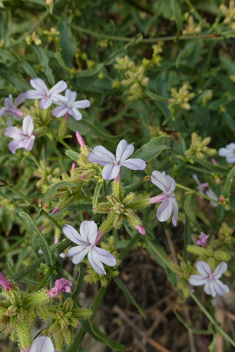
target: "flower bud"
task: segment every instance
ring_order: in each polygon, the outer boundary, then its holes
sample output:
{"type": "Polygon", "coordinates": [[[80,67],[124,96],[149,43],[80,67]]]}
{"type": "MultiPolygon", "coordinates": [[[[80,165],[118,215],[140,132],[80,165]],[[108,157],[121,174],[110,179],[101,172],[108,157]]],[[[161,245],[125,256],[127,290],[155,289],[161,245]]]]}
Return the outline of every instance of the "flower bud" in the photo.
{"type": "Polygon", "coordinates": [[[8,290],[13,289],[13,286],[11,282],[0,272],[0,284],[5,290],[10,291],[8,290]]]}
{"type": "Polygon", "coordinates": [[[230,260],[231,256],[230,258],[230,255],[223,251],[219,250],[218,250],[214,252],[214,257],[217,261],[221,262],[222,261],[226,261],[230,260]]]}
{"type": "Polygon", "coordinates": [[[192,245],[188,245],[187,247],[187,251],[194,254],[202,256],[206,256],[209,254],[206,251],[208,250],[205,248],[200,247],[192,245]]]}

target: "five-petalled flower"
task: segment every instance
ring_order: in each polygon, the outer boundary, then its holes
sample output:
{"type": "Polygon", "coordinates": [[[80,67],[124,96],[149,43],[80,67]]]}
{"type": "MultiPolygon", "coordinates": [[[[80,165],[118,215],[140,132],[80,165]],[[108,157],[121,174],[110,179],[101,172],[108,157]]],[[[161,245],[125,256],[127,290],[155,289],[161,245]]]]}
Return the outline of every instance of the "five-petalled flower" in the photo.
{"type": "Polygon", "coordinates": [[[11,117],[13,116],[15,120],[19,121],[22,120],[22,116],[23,112],[19,109],[17,107],[24,102],[26,98],[25,93],[22,93],[16,98],[14,104],[13,101],[11,93],[8,98],[5,99],[4,103],[5,107],[1,108],[0,111],[0,116],[2,116],[9,115],[7,121],[7,126],[11,126],[11,117]]]}
{"type": "Polygon", "coordinates": [[[63,229],[65,236],[78,245],[68,250],[68,255],[73,257],[71,261],[75,264],[80,263],[88,253],[88,259],[91,265],[96,272],[100,275],[106,274],[103,263],[109,266],[116,266],[116,258],[111,254],[107,251],[96,246],[97,232],[97,224],[93,221],[82,221],[80,228],[80,235],[71,225],[66,225],[63,229]]]}
{"type": "Polygon", "coordinates": [[[213,274],[213,272],[209,265],[204,261],[199,261],[196,265],[198,272],[202,275],[190,275],[189,279],[189,283],[194,286],[198,286],[205,285],[204,288],[204,292],[209,295],[216,296],[216,292],[221,296],[222,296],[230,291],[228,286],[224,284],[219,280],[222,275],[227,269],[227,265],[225,262],[221,262],[217,267],[214,272],[213,274]]]}
{"type": "Polygon", "coordinates": [[[197,240],[197,244],[205,248],[207,248],[207,241],[209,237],[209,235],[207,235],[202,232],[201,233],[199,237],[199,240],[197,240]]]}
{"type": "Polygon", "coordinates": [[[55,104],[60,106],[56,107],[52,110],[52,115],[56,117],[57,118],[66,115],[72,115],[77,121],[82,119],[82,115],[78,109],[82,109],[90,107],[90,101],[88,100],[75,101],[77,96],[77,94],[74,90],[73,92],[69,89],[67,89],[65,93],[65,97],[67,98],[67,101],[59,101],[55,104]]]}
{"type": "Polygon", "coordinates": [[[28,90],[25,94],[27,99],[41,99],[40,102],[40,106],[42,109],[46,109],[52,105],[52,103],[67,102],[67,98],[59,94],[67,88],[67,84],[63,81],[60,81],[49,90],[43,80],[39,78],[35,78],[30,80],[30,83],[34,89],[35,90],[28,90]]]}
{"type": "Polygon", "coordinates": [[[53,288],[52,288],[46,292],[47,296],[51,297],[56,297],[62,292],[71,293],[71,290],[72,282],[63,278],[56,280],[53,288]]]}
{"type": "Polygon", "coordinates": [[[33,147],[35,137],[33,134],[34,124],[33,126],[33,121],[32,116],[28,115],[24,118],[23,123],[22,130],[16,127],[9,127],[4,130],[4,134],[5,136],[13,138],[14,140],[9,143],[9,148],[14,155],[16,150],[16,149],[23,148],[27,149],[30,152],[33,147]]]}
{"type": "Polygon", "coordinates": [[[178,216],[178,204],[174,192],[176,185],[175,180],[170,176],[165,174],[165,172],[161,172],[154,170],[151,176],[151,181],[159,188],[164,192],[157,196],[153,197],[149,199],[149,204],[154,204],[160,202],[162,202],[158,208],[157,213],[157,217],[160,222],[164,222],[168,220],[173,212],[172,222],[175,227],[177,222],[178,216]]]}
{"type": "Polygon", "coordinates": [[[128,159],[134,152],[134,146],[127,143],[127,141],[123,139],[119,143],[116,150],[116,157],[103,146],[97,146],[93,148],[91,153],[87,157],[89,162],[98,164],[104,167],[102,171],[102,176],[104,179],[111,180],[115,178],[119,175],[122,166],[126,167],[132,170],[144,170],[146,167],[146,163],[142,159],[136,158],[132,158],[128,159]]]}
{"type": "Polygon", "coordinates": [[[235,161],[235,143],[231,143],[227,145],[226,144],[226,148],[221,148],[218,150],[218,154],[223,157],[226,157],[226,161],[229,163],[234,163],[235,161]]]}

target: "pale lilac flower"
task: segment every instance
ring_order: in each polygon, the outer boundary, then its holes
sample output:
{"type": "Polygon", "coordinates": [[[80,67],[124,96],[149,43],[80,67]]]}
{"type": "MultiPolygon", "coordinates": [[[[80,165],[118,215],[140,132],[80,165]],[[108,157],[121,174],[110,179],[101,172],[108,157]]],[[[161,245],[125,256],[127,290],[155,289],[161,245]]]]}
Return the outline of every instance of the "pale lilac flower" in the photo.
{"type": "Polygon", "coordinates": [[[17,109],[18,106],[24,102],[26,98],[25,93],[22,93],[16,98],[14,104],[13,101],[11,93],[8,98],[5,99],[4,104],[6,106],[0,109],[0,116],[2,116],[9,115],[7,121],[7,126],[10,127],[11,125],[11,117],[13,116],[15,120],[19,121],[22,120],[22,116],[23,112],[19,109],[17,109]]]}
{"type": "Polygon", "coordinates": [[[72,282],[63,278],[56,280],[55,283],[54,287],[46,292],[47,296],[49,296],[51,298],[56,297],[62,292],[71,293],[72,282]]]}
{"type": "Polygon", "coordinates": [[[207,248],[207,241],[209,237],[209,235],[207,235],[202,232],[201,233],[199,237],[199,240],[197,240],[197,244],[198,244],[203,247],[206,248],[207,248]]]}
{"type": "Polygon", "coordinates": [[[33,147],[35,137],[33,134],[34,124],[33,126],[33,121],[32,116],[28,115],[24,118],[23,123],[22,130],[16,127],[9,127],[4,130],[4,134],[5,136],[13,138],[14,140],[9,143],[9,148],[14,155],[16,150],[16,149],[23,148],[27,149],[30,152],[33,147]]]}
{"type": "Polygon", "coordinates": [[[134,151],[134,146],[127,143],[127,141],[123,139],[119,143],[116,150],[116,157],[103,146],[98,146],[93,148],[91,153],[87,157],[89,162],[96,163],[104,167],[102,171],[102,176],[104,179],[111,180],[117,177],[120,171],[122,166],[126,167],[132,170],[144,170],[146,167],[146,163],[141,159],[135,158],[127,159],[132,155],[134,151]]]}
{"type": "Polygon", "coordinates": [[[227,265],[225,262],[221,262],[217,267],[214,272],[213,274],[213,272],[209,265],[204,261],[199,261],[196,265],[198,272],[202,275],[190,275],[189,279],[189,283],[194,286],[198,286],[205,285],[204,288],[204,292],[209,295],[216,296],[216,292],[221,296],[222,296],[230,291],[228,286],[224,284],[219,280],[222,275],[227,269],[227,265]]]}
{"type": "Polygon", "coordinates": [[[164,192],[157,196],[153,197],[149,199],[149,204],[154,204],[160,202],[162,202],[158,208],[157,213],[157,217],[160,222],[164,222],[168,220],[173,212],[172,222],[175,227],[177,222],[178,216],[178,204],[174,192],[176,185],[175,180],[164,172],[155,171],[152,172],[151,181],[159,188],[164,192]]]}
{"type": "Polygon", "coordinates": [[[231,143],[228,145],[226,145],[226,148],[221,148],[218,150],[218,154],[223,157],[226,157],[226,161],[229,163],[234,163],[235,161],[235,143],[231,143]]]}
{"type": "MultiPolygon", "coordinates": [[[[50,338],[49,337],[45,337],[41,336],[35,339],[29,351],[30,352],[54,352],[55,350],[52,342],[50,338]]],[[[24,350],[22,351],[24,352],[28,351],[26,350],[28,349],[24,350]]]]}
{"type": "MultiPolygon", "coordinates": [[[[209,188],[206,192],[206,195],[211,198],[217,201],[218,201],[218,198],[213,191],[209,188]]],[[[210,203],[213,207],[217,207],[218,205],[218,204],[212,201],[210,201],[210,203]]]]}
{"type": "Polygon", "coordinates": [[[58,104],[59,106],[53,109],[52,114],[54,116],[57,118],[66,115],[72,115],[77,121],[82,119],[82,115],[79,111],[78,109],[82,109],[90,107],[90,101],[88,100],[75,101],[78,94],[74,91],[73,93],[70,89],[67,89],[65,93],[65,97],[67,98],[67,101],[60,101],[56,102],[57,106],[58,104]]]}
{"type": "Polygon", "coordinates": [[[4,289],[8,291],[13,288],[13,286],[11,282],[0,272],[0,284],[4,289]]]}
{"type": "Polygon", "coordinates": [[[39,78],[35,78],[30,80],[30,83],[35,90],[30,90],[25,93],[27,99],[41,99],[40,102],[40,106],[42,109],[46,109],[52,105],[52,103],[67,102],[67,98],[59,94],[67,88],[67,84],[63,81],[60,81],[49,90],[43,80],[39,78]]]}
{"type": "MultiPolygon", "coordinates": [[[[200,183],[200,182],[197,175],[193,174],[192,176],[198,185],[198,187],[197,187],[200,193],[204,194],[204,190],[207,186],[208,188],[208,183],[200,183]]],[[[203,198],[202,196],[201,198],[203,198]]]]}
{"type": "Polygon", "coordinates": [[[106,274],[103,263],[109,266],[116,266],[116,258],[111,254],[107,251],[96,246],[97,230],[97,224],[93,221],[82,221],[80,228],[80,235],[71,225],[66,225],[63,229],[65,236],[78,245],[68,250],[68,255],[73,257],[71,261],[75,264],[80,263],[88,253],[88,259],[91,265],[96,272],[100,275],[106,274]]]}

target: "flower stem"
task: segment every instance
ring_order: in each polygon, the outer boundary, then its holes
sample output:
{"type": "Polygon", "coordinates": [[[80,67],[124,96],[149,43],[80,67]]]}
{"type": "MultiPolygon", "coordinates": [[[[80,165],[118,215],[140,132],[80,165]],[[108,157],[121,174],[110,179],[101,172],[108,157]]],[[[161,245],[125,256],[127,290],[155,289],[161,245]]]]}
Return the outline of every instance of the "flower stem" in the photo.
{"type": "Polygon", "coordinates": [[[216,200],[205,195],[189,188],[182,185],[176,183],[176,186],[187,191],[191,193],[193,193],[200,196],[201,197],[202,197],[215,203],[220,204],[218,200],[217,202],[216,200]]]}
{"type": "Polygon", "coordinates": [[[226,341],[230,343],[234,348],[235,346],[235,341],[232,340],[229,335],[227,335],[225,331],[221,328],[220,327],[214,319],[204,307],[201,303],[191,291],[190,294],[190,295],[199,307],[201,310],[207,317],[210,321],[215,327],[219,334],[220,332],[221,336],[223,336],[226,341]]]}

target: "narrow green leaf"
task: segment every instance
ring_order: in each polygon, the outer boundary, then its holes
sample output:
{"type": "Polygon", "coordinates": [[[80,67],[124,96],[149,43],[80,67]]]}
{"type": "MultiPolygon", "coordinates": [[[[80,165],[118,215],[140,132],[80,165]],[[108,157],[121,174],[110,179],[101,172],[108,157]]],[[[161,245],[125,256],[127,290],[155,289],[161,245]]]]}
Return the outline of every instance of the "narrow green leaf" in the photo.
{"type": "Polygon", "coordinates": [[[33,221],[27,213],[22,212],[18,214],[20,215],[20,217],[24,219],[26,222],[28,226],[32,231],[34,235],[36,240],[42,251],[46,262],[48,266],[52,267],[54,266],[51,249],[50,248],[47,242],[37,227],[33,221]]]}
{"type": "Polygon", "coordinates": [[[74,301],[76,300],[78,296],[81,291],[83,285],[84,273],[84,268],[82,264],[80,262],[79,269],[79,274],[77,280],[75,289],[72,294],[71,297],[74,301]]]}
{"type": "Polygon", "coordinates": [[[185,321],[181,315],[180,316],[176,310],[174,310],[174,313],[179,321],[183,324],[186,328],[187,329],[191,330],[193,333],[198,334],[205,335],[209,335],[213,334],[213,331],[211,330],[204,330],[198,329],[194,327],[190,324],[185,321]]]}
{"type": "Polygon", "coordinates": [[[61,17],[60,21],[58,22],[57,29],[60,33],[60,37],[61,39],[59,43],[59,45],[62,51],[62,56],[65,63],[67,67],[73,67],[72,64],[73,59],[75,50],[76,48],[76,40],[71,31],[70,26],[70,18],[61,17]]]}
{"type": "Polygon", "coordinates": [[[144,88],[143,90],[146,95],[153,100],[158,101],[168,101],[168,98],[167,98],[160,96],[159,96],[152,92],[147,88],[144,88]]]}
{"type": "Polygon", "coordinates": [[[81,127],[85,129],[87,135],[88,132],[89,134],[89,136],[93,138],[100,137],[98,138],[115,139],[120,137],[118,135],[114,136],[105,131],[105,132],[99,128],[99,127],[87,120],[83,119],[79,121],[76,121],[76,120],[72,118],[73,119],[69,119],[68,124],[69,127],[72,131],[77,132],[75,131],[80,130],[81,127]]]}
{"type": "Polygon", "coordinates": [[[225,198],[229,198],[229,195],[232,182],[231,181],[233,178],[235,174],[235,165],[229,172],[226,178],[224,186],[224,196],[225,198]]]}
{"type": "Polygon", "coordinates": [[[130,303],[134,305],[143,316],[146,320],[146,315],[144,311],[138,304],[133,297],[129,291],[126,287],[121,281],[118,277],[114,277],[114,280],[115,282],[122,291],[130,303]]]}
{"type": "Polygon", "coordinates": [[[63,182],[60,182],[54,185],[45,195],[42,200],[42,207],[46,202],[56,191],[59,187],[65,186],[74,187],[78,187],[74,184],[66,181],[61,181],[63,182]]]}
{"type": "Polygon", "coordinates": [[[87,211],[91,212],[93,209],[92,204],[78,204],[74,205],[75,204],[71,205],[68,208],[68,210],[70,210],[74,212],[81,211],[87,211]]]}
{"type": "Polygon", "coordinates": [[[76,152],[71,150],[66,150],[65,153],[68,157],[69,156],[72,160],[77,161],[79,158],[79,153],[76,152]]]}
{"type": "Polygon", "coordinates": [[[94,323],[88,320],[82,320],[80,321],[82,326],[95,340],[100,342],[103,343],[108,346],[114,351],[125,351],[125,346],[121,344],[115,342],[109,338],[103,333],[100,330],[94,323]]]}
{"type": "Polygon", "coordinates": [[[186,215],[190,218],[191,216],[190,208],[190,204],[191,198],[193,193],[190,193],[190,195],[189,193],[185,199],[184,203],[184,207],[186,215]]]}
{"type": "Polygon", "coordinates": [[[74,75],[74,78],[91,77],[95,75],[101,71],[101,70],[104,66],[104,64],[102,63],[100,63],[93,69],[90,68],[77,73],[77,74],[74,75]]]}
{"type": "Polygon", "coordinates": [[[17,62],[18,61],[14,58],[16,57],[14,57],[5,50],[1,49],[0,50],[0,57],[6,60],[13,62],[17,62]]]}
{"type": "Polygon", "coordinates": [[[53,74],[51,69],[48,64],[49,59],[45,52],[43,48],[39,46],[33,45],[33,47],[37,54],[44,70],[45,74],[46,75],[49,82],[52,86],[56,83],[55,82],[53,74]]]}
{"type": "Polygon", "coordinates": [[[201,159],[197,159],[196,162],[200,164],[213,173],[221,175],[223,175],[227,176],[227,174],[228,170],[225,168],[217,165],[213,165],[213,164],[205,160],[201,159]]]}
{"type": "Polygon", "coordinates": [[[146,233],[145,237],[152,241],[152,240],[156,239],[155,238],[154,234],[150,231],[148,229],[144,223],[144,227],[146,231],[146,233]]]}
{"type": "Polygon", "coordinates": [[[185,214],[186,222],[185,220],[184,231],[184,241],[183,258],[186,263],[188,259],[188,253],[186,249],[188,244],[190,244],[191,240],[191,236],[190,225],[189,217],[185,214]]]}
{"type": "Polygon", "coordinates": [[[97,203],[98,205],[98,200],[102,186],[103,186],[103,182],[99,182],[96,184],[93,200],[93,208],[96,207],[97,203]]]}
{"type": "Polygon", "coordinates": [[[0,76],[6,80],[8,82],[14,86],[17,90],[21,92],[25,92],[26,90],[30,89],[31,86],[20,76],[8,70],[7,66],[3,64],[0,63],[0,76]]]}
{"type": "Polygon", "coordinates": [[[171,10],[172,8],[173,16],[174,16],[177,28],[177,37],[179,36],[181,29],[183,25],[182,17],[179,6],[176,0],[170,0],[171,10]]]}
{"type": "Polygon", "coordinates": [[[28,2],[39,4],[45,7],[47,7],[46,4],[45,0],[23,0],[21,1],[28,2]]]}
{"type": "Polygon", "coordinates": [[[29,63],[25,61],[25,62],[22,63],[22,66],[27,75],[31,78],[37,78],[37,76],[32,66],[30,65],[29,64],[29,63]]]}

